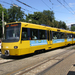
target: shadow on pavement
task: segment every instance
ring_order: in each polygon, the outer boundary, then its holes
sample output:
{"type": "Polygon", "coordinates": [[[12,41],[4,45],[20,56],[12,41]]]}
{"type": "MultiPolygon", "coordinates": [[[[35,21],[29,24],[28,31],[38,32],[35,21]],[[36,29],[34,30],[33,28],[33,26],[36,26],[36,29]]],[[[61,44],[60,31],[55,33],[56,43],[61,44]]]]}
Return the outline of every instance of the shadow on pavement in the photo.
{"type": "Polygon", "coordinates": [[[9,56],[1,55],[1,58],[6,59],[12,59],[17,60],[30,57],[34,55],[35,54],[26,54],[28,55],[16,56],[9,56]]]}
{"type": "Polygon", "coordinates": [[[75,71],[69,71],[67,75],[75,75],[75,71]]]}

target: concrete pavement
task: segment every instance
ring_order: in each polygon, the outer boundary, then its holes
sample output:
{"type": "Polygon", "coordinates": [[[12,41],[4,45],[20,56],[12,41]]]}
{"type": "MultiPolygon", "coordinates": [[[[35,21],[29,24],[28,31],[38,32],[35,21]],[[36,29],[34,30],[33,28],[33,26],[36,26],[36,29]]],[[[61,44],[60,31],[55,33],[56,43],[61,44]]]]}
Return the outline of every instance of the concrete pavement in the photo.
{"type": "Polygon", "coordinates": [[[69,56],[65,59],[59,63],[54,66],[55,67],[49,68],[43,72],[38,75],[75,75],[75,53],[69,56]]]}

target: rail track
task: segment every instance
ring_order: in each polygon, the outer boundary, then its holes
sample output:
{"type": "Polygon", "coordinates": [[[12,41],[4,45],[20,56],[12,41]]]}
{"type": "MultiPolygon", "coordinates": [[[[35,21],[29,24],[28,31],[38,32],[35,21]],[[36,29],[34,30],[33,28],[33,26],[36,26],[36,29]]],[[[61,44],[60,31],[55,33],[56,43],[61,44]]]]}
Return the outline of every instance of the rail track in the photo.
{"type": "MultiPolygon", "coordinates": [[[[16,61],[17,59],[26,58],[24,57],[29,57],[29,56],[19,57],[21,58],[17,57],[10,57],[12,56],[8,57],[1,55],[1,50],[0,52],[0,65],[3,64],[16,61]],[[15,58],[16,58],[16,59],[15,60],[15,58]]],[[[31,56],[33,55],[29,55],[31,56]]]]}
{"type": "Polygon", "coordinates": [[[57,54],[51,56],[46,58],[43,60],[36,63],[34,63],[30,65],[28,65],[15,71],[5,74],[8,75],[32,75],[30,74],[35,75],[41,75],[41,73],[42,73],[48,69],[49,69],[56,65],[68,57],[75,53],[75,50],[71,50],[71,48],[69,49],[70,48],[66,48],[66,50],[57,54]]]}

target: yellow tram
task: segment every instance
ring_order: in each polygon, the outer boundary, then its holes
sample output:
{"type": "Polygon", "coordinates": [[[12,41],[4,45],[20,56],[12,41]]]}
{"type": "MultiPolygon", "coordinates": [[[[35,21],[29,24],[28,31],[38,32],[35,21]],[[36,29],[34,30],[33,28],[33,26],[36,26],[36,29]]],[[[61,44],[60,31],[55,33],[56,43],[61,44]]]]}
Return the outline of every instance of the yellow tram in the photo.
{"type": "Polygon", "coordinates": [[[1,50],[3,55],[10,56],[8,55],[14,56],[18,56],[27,54],[32,53],[36,52],[35,51],[41,50],[45,49],[43,50],[47,50],[59,47],[68,45],[73,44],[75,43],[75,32],[70,31],[56,28],[51,27],[47,26],[39,25],[30,23],[22,22],[11,22],[13,23],[8,23],[5,27],[5,40],[2,41],[2,43],[1,50]]]}

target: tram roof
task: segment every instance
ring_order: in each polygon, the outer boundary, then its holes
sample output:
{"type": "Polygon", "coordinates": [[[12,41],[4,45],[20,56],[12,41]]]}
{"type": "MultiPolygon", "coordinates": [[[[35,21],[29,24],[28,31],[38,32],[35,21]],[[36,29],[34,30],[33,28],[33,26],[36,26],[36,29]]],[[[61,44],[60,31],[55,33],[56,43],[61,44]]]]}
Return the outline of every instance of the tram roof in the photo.
{"type": "Polygon", "coordinates": [[[31,23],[23,22],[13,22],[9,23],[6,24],[8,24],[21,23],[22,27],[31,28],[40,29],[47,30],[58,31],[70,33],[75,33],[75,32],[70,31],[68,30],[62,29],[51,27],[44,25],[35,24],[31,23]]]}

